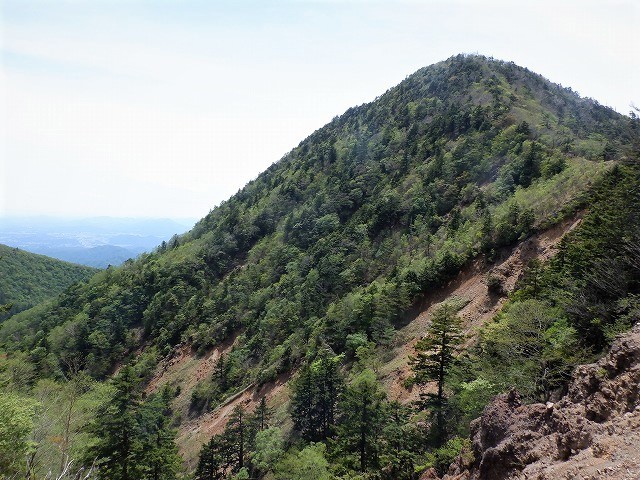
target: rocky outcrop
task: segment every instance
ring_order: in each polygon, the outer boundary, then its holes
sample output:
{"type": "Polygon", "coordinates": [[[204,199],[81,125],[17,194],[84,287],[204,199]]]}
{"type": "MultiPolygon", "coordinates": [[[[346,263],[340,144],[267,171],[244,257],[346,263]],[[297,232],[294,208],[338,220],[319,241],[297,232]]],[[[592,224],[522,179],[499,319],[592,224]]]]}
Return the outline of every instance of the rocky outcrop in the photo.
{"type": "Polygon", "coordinates": [[[636,326],[633,330],[615,341],[608,355],[596,363],[576,368],[566,396],[556,403],[523,405],[516,391],[498,396],[471,425],[474,462],[466,465],[461,458],[451,466],[444,478],[448,480],[557,479],[640,479],[640,326],[636,326]]]}

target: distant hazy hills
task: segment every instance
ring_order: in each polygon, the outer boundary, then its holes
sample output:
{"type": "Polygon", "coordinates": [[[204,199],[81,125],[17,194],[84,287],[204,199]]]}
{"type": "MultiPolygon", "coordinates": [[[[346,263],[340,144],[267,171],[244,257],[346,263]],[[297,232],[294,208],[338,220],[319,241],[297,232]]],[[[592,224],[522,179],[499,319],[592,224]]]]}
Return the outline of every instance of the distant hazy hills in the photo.
{"type": "Polygon", "coordinates": [[[190,220],[117,218],[109,217],[100,217],[77,219],[43,217],[9,217],[0,219],[0,243],[55,258],[98,268],[104,268],[110,265],[119,265],[129,258],[134,258],[141,253],[151,250],[174,235],[186,232],[195,222],[190,220]]]}

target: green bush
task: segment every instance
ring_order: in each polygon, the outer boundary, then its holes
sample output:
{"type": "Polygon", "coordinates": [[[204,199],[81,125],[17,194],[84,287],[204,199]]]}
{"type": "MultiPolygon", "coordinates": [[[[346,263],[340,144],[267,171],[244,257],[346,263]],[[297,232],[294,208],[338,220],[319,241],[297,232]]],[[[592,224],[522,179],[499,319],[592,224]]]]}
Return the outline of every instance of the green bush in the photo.
{"type": "Polygon", "coordinates": [[[428,468],[432,467],[436,469],[441,476],[446,473],[451,463],[464,451],[468,452],[467,455],[473,455],[470,453],[471,447],[471,442],[468,438],[454,437],[445,443],[442,447],[438,448],[427,454],[427,462],[424,467],[428,468]]]}

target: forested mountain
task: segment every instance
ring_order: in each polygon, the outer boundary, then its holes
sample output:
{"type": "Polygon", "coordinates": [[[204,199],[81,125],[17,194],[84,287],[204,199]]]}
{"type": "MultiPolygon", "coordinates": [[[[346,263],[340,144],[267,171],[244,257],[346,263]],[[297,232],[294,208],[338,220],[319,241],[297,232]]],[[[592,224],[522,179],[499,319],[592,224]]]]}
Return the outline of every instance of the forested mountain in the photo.
{"type": "MultiPolygon", "coordinates": [[[[494,394],[511,385],[523,386],[531,398],[545,397],[561,386],[575,362],[602,351],[614,334],[629,325],[638,292],[637,265],[628,250],[611,248],[621,234],[632,245],[639,217],[624,192],[638,192],[638,173],[634,165],[639,123],[515,65],[477,56],[457,56],[418,71],[371,103],[350,109],[314,133],[230,199],[214,209],[189,232],[119,268],[106,270],[61,294],[55,302],[11,317],[0,328],[0,341],[8,362],[39,371],[22,382],[4,373],[16,395],[29,395],[46,378],[58,380],[81,373],[99,381],[115,374],[115,403],[98,411],[92,446],[83,458],[99,458],[101,478],[153,478],[161,462],[149,439],[155,431],[158,449],[170,434],[169,426],[148,420],[171,405],[185,421],[227,402],[248,386],[255,389],[295,373],[290,398],[293,431],[265,428],[268,404],[250,414],[237,405],[225,429],[203,447],[196,478],[221,478],[231,472],[239,477],[311,478],[298,472],[314,471],[314,478],[411,478],[428,464],[441,467],[461,449],[469,418],[494,394]],[[422,302],[474,261],[494,263],[505,249],[590,207],[610,224],[602,232],[599,221],[588,216],[551,266],[535,267],[545,282],[524,285],[495,324],[479,336],[480,351],[460,356],[462,325],[455,300],[440,308],[412,363],[415,375],[405,385],[438,385],[414,407],[388,401],[375,373],[390,346],[402,341],[395,333],[425,307],[422,302]],[[195,385],[177,382],[143,401],[140,389],[186,349],[209,358],[214,347],[225,352],[217,358],[213,374],[195,385]],[[522,352],[512,363],[502,347],[535,310],[545,319],[536,352],[522,352]],[[137,443],[117,452],[117,418],[126,418],[137,443]],[[599,283],[613,271],[612,261],[626,266],[613,291],[599,283]],[[536,382],[540,358],[553,364],[553,375],[536,382]],[[438,377],[433,353],[440,348],[445,352],[438,377]],[[515,374],[522,365],[528,368],[524,379],[515,374]],[[188,410],[177,400],[190,397],[188,410]],[[452,339],[439,345],[436,338],[452,339]]],[[[501,294],[493,279],[488,286],[501,294]]],[[[168,477],[177,469],[172,459],[168,477]]]]}
{"type": "Polygon", "coordinates": [[[6,318],[7,314],[13,314],[29,308],[49,298],[57,296],[72,284],[86,280],[98,271],[92,268],[69,263],[44,256],[30,253],[16,248],[0,245],[0,305],[10,304],[11,308],[4,315],[0,315],[0,319],[6,318]]]}

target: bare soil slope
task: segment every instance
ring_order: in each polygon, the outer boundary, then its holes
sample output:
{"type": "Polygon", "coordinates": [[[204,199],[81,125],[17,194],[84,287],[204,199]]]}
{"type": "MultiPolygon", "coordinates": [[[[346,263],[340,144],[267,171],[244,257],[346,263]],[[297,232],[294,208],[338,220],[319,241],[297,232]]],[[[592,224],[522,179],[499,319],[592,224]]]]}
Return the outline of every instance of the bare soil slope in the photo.
{"type": "MultiPolygon", "coordinates": [[[[579,224],[581,220],[577,217],[566,221],[546,231],[538,233],[511,249],[505,250],[493,265],[478,260],[466,268],[445,287],[425,296],[418,315],[398,332],[394,343],[396,347],[387,354],[379,368],[379,373],[390,397],[407,403],[417,398],[418,390],[409,391],[403,386],[403,382],[410,374],[408,358],[413,352],[413,346],[429,325],[433,308],[439,303],[454,296],[464,305],[460,311],[470,340],[480,327],[494,316],[506,301],[506,294],[512,290],[527,264],[534,258],[545,260],[553,255],[562,236],[579,224]],[[492,294],[487,290],[486,279],[489,272],[501,279],[505,295],[492,294]]],[[[252,411],[264,395],[271,408],[276,408],[276,420],[284,421],[288,399],[287,376],[283,376],[259,389],[252,385],[228,399],[214,410],[195,418],[190,418],[188,412],[191,392],[198,382],[210,380],[216,361],[233,346],[235,340],[231,340],[199,357],[186,345],[179,349],[177,354],[161,362],[147,389],[149,394],[166,384],[180,388],[180,393],[172,404],[182,418],[177,439],[180,451],[189,467],[194,467],[201,445],[207,442],[210,437],[223,431],[230,414],[236,405],[241,405],[248,411],[252,411]]]]}
{"type": "Polygon", "coordinates": [[[467,343],[472,342],[479,328],[492,319],[505,303],[507,294],[513,290],[529,262],[534,259],[547,260],[555,254],[558,244],[564,235],[579,225],[581,216],[577,216],[561,223],[543,232],[537,233],[511,249],[503,251],[500,258],[493,264],[489,264],[479,259],[465,269],[445,287],[426,296],[423,300],[419,315],[399,331],[395,342],[396,348],[389,354],[380,370],[386,388],[391,398],[404,402],[417,400],[419,392],[415,389],[409,391],[404,388],[403,383],[411,374],[408,362],[408,357],[414,353],[414,345],[430,325],[433,310],[439,303],[452,298],[464,305],[459,311],[467,337],[467,343]],[[486,279],[489,274],[500,279],[503,289],[503,294],[499,295],[489,292],[486,279]]]}
{"type": "Polygon", "coordinates": [[[265,395],[270,407],[286,404],[287,395],[285,386],[289,376],[281,376],[275,382],[269,383],[260,388],[251,385],[227,399],[214,410],[193,418],[189,417],[189,408],[191,393],[198,382],[210,381],[215,366],[220,357],[230,351],[235,341],[233,339],[199,357],[187,344],[178,349],[177,353],[161,362],[147,388],[147,393],[153,393],[165,385],[180,388],[180,392],[171,405],[181,418],[177,440],[181,455],[190,469],[195,468],[201,446],[213,436],[222,432],[235,405],[241,405],[250,413],[265,395]]]}

